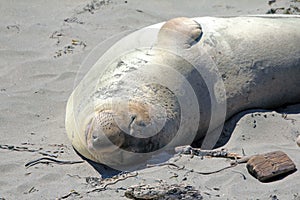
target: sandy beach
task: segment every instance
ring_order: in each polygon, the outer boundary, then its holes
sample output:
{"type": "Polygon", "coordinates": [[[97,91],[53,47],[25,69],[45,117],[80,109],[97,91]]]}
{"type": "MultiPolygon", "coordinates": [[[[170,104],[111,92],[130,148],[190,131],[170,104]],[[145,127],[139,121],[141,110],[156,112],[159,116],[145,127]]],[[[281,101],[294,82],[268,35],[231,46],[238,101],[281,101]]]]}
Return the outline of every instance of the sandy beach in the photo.
{"type": "Polygon", "coordinates": [[[93,63],[86,63],[82,66],[86,58],[93,53],[94,48],[100,45],[102,51],[110,47],[115,40],[128,32],[175,17],[226,16],[278,13],[300,14],[300,1],[278,0],[273,2],[257,0],[248,1],[222,0],[191,0],[184,3],[178,0],[152,1],[130,0],[93,1],[89,0],[18,1],[0,0],[0,137],[0,200],[21,199],[129,199],[124,194],[128,188],[139,185],[177,185],[192,186],[198,195],[197,199],[238,199],[300,200],[300,163],[299,148],[295,142],[300,132],[300,105],[293,105],[283,108],[274,108],[274,110],[251,110],[240,113],[226,123],[227,134],[231,136],[225,147],[231,152],[242,154],[251,155],[280,150],[286,153],[295,164],[298,170],[282,179],[266,183],[260,182],[248,173],[245,164],[240,164],[233,168],[206,175],[196,172],[211,172],[230,165],[230,160],[221,158],[204,158],[188,155],[176,156],[170,160],[177,166],[158,166],[115,176],[118,173],[103,166],[94,166],[86,161],[77,164],[53,163],[49,160],[41,160],[47,162],[25,167],[25,164],[40,158],[46,157],[64,161],[84,161],[74,150],[66,134],[65,123],[66,103],[75,86],[93,63]]]}

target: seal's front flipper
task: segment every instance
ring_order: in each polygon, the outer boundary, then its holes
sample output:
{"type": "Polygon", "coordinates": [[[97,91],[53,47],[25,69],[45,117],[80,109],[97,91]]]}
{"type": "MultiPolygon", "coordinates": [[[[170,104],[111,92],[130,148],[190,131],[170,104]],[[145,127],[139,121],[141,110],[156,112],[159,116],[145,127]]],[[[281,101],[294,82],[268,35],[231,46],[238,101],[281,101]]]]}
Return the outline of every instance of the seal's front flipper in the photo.
{"type": "Polygon", "coordinates": [[[179,18],[175,18],[168,21],[162,26],[158,34],[158,40],[157,45],[158,47],[167,48],[165,47],[172,48],[185,48],[183,49],[189,48],[200,40],[202,35],[202,29],[200,24],[189,18],[181,17],[179,18]]]}

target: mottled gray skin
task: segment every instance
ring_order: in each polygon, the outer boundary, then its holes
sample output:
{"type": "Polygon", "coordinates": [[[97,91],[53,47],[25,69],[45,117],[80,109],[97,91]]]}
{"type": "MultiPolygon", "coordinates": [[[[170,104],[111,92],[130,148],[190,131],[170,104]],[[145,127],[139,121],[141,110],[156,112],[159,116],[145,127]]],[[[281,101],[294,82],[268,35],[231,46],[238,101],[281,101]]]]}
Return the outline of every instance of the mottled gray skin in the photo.
{"type": "Polygon", "coordinates": [[[83,92],[85,87],[96,87],[82,84],[75,89],[68,102],[66,121],[67,133],[77,151],[89,159],[102,163],[117,163],[132,162],[133,158],[115,153],[118,147],[127,151],[140,153],[149,152],[162,148],[176,135],[181,122],[184,126],[182,140],[175,145],[185,145],[194,140],[202,141],[205,136],[209,136],[212,130],[221,126],[224,120],[243,110],[251,108],[270,108],[293,103],[300,102],[300,18],[295,16],[249,16],[245,17],[215,18],[207,17],[190,19],[186,18],[177,18],[169,21],[165,24],[159,24],[155,27],[162,27],[157,36],[157,41],[152,48],[132,51],[113,60],[101,76],[91,73],[87,75],[88,79],[99,79],[95,91],[84,98],[83,92]],[[185,109],[180,103],[180,98],[186,98],[186,102],[191,102],[191,95],[179,95],[175,92],[186,89],[182,81],[172,77],[164,68],[160,70],[159,65],[166,65],[178,72],[189,82],[196,96],[200,108],[188,110],[191,115],[180,113],[185,109]],[[144,68],[151,71],[155,77],[151,83],[135,86],[145,78],[143,74],[138,75],[133,72],[144,68]],[[189,125],[197,114],[201,113],[196,137],[190,133],[194,124],[189,125]],[[169,83],[175,86],[174,90],[157,83],[157,80],[168,79],[169,83]],[[222,80],[219,80],[211,68],[212,64],[216,67],[222,80]],[[105,134],[116,146],[106,142],[100,132],[105,134]],[[221,81],[224,87],[216,87],[221,81]],[[225,116],[217,114],[225,111],[225,116]],[[211,81],[207,84],[207,75],[211,81]],[[153,133],[160,133],[152,138],[153,133]],[[80,125],[75,118],[80,119],[80,125]]]}

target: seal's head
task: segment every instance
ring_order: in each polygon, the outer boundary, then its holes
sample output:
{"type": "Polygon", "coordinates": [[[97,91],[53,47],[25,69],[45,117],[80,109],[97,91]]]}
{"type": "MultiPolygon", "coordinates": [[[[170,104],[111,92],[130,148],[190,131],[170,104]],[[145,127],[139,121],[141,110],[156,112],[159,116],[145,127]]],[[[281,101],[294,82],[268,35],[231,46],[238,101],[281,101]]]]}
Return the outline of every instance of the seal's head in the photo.
{"type": "Polygon", "coordinates": [[[99,108],[95,109],[94,115],[86,126],[85,137],[87,149],[94,158],[99,162],[112,165],[113,162],[124,162],[124,154],[129,153],[150,153],[159,150],[168,144],[174,137],[178,130],[180,123],[180,108],[175,95],[168,88],[156,84],[153,84],[142,87],[141,89],[145,95],[144,98],[136,97],[126,102],[122,101],[118,102],[112,102],[109,104],[102,104],[99,108]],[[111,157],[114,153],[114,159],[111,157]]]}

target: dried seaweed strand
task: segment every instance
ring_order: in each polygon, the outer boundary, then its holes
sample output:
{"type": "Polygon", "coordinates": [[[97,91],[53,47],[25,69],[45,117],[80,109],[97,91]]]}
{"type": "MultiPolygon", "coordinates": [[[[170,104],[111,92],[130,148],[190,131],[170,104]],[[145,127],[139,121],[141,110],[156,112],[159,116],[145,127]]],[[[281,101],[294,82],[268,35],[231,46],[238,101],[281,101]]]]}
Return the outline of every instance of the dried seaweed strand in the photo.
{"type": "Polygon", "coordinates": [[[98,188],[96,188],[92,190],[87,192],[87,193],[98,192],[106,190],[107,186],[115,184],[120,181],[122,181],[132,177],[136,177],[138,174],[138,172],[134,173],[136,174],[129,174],[129,175],[125,177],[117,178],[115,181],[107,183],[103,186],[98,188]]]}
{"type": "Polygon", "coordinates": [[[163,166],[167,165],[170,166],[175,167],[178,169],[176,170],[181,170],[186,169],[184,170],[188,171],[203,175],[208,175],[220,172],[225,170],[228,169],[232,168],[238,165],[239,164],[245,163],[252,157],[250,156],[245,156],[230,163],[230,165],[214,171],[206,172],[197,171],[193,170],[188,170],[190,169],[185,168],[185,166],[180,167],[174,163],[163,163],[159,164],[147,165],[148,168],[152,167],[163,166]]]}
{"type": "Polygon", "coordinates": [[[57,200],[66,199],[72,195],[80,196],[80,193],[76,192],[78,191],[73,190],[72,189],[69,193],[57,199],[57,200]]]}
{"type": "Polygon", "coordinates": [[[218,170],[213,171],[209,172],[204,172],[192,170],[190,171],[201,175],[208,175],[217,173],[225,170],[231,168],[235,167],[237,165],[232,165],[225,167],[218,170]]]}
{"type": "Polygon", "coordinates": [[[45,157],[41,158],[40,158],[29,162],[25,164],[25,168],[26,167],[28,168],[33,166],[37,164],[48,164],[52,163],[61,164],[76,164],[86,162],[84,161],[64,161],[51,158],[45,157]],[[43,160],[48,160],[46,161],[43,160]]]}
{"type": "Polygon", "coordinates": [[[233,170],[231,171],[239,174],[243,177],[243,180],[246,180],[247,179],[245,174],[242,174],[244,173],[237,171],[233,170]]]}
{"type": "Polygon", "coordinates": [[[0,149],[4,149],[13,151],[28,152],[36,152],[42,155],[56,158],[58,157],[58,155],[50,153],[43,151],[42,152],[42,148],[38,149],[31,149],[27,147],[16,146],[12,145],[0,145],[0,149]]]}
{"type": "Polygon", "coordinates": [[[186,167],[184,166],[181,167],[174,163],[161,163],[159,164],[149,164],[148,163],[147,168],[155,167],[164,166],[171,166],[177,168],[178,170],[183,169],[186,167]]]}

